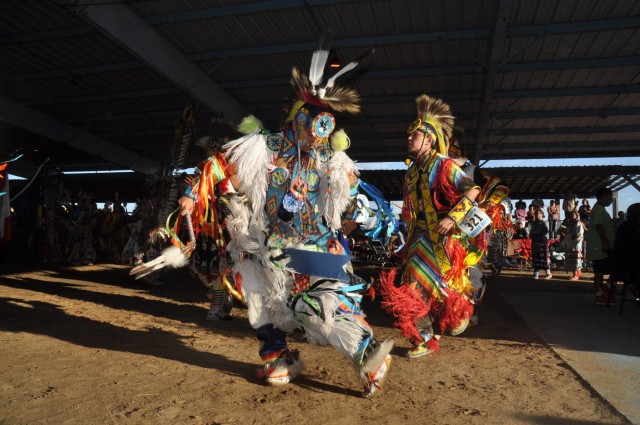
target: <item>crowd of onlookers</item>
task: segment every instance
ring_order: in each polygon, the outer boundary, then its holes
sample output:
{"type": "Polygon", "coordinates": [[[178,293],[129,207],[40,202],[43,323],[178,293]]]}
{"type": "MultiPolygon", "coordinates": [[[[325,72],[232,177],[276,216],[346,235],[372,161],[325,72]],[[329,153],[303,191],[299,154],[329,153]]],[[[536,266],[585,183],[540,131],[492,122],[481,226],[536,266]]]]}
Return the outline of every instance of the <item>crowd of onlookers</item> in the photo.
{"type": "Polygon", "coordinates": [[[640,259],[640,203],[633,203],[625,212],[620,210],[614,219],[606,209],[612,202],[612,191],[607,188],[600,188],[596,194],[596,202],[592,208],[588,199],[583,199],[580,205],[578,197],[569,192],[565,192],[561,208],[556,201],[552,199],[546,208],[543,200],[538,197],[527,206],[525,202],[521,200],[515,203],[514,218],[516,228],[512,239],[529,239],[534,278],[539,279],[543,271],[547,279],[551,278],[551,259],[560,251],[563,255],[563,268],[572,273],[570,280],[579,280],[583,269],[587,266],[594,270],[594,282],[597,292],[596,302],[601,304],[618,301],[613,297],[609,297],[609,285],[604,283],[605,276],[609,276],[609,282],[626,278],[631,274],[640,279],[640,270],[636,270],[640,259]],[[561,209],[564,213],[561,221],[561,209]]]}
{"type": "Polygon", "coordinates": [[[62,202],[55,202],[50,206],[37,205],[33,214],[14,214],[12,218],[13,239],[8,245],[11,250],[23,256],[25,260],[46,263],[76,265],[88,265],[97,262],[131,263],[133,259],[132,253],[127,252],[127,246],[131,238],[142,238],[138,208],[131,214],[126,211],[124,205],[118,201],[105,203],[103,208],[98,208],[96,203],[92,201],[90,196],[84,196],[79,199],[62,202]]]}

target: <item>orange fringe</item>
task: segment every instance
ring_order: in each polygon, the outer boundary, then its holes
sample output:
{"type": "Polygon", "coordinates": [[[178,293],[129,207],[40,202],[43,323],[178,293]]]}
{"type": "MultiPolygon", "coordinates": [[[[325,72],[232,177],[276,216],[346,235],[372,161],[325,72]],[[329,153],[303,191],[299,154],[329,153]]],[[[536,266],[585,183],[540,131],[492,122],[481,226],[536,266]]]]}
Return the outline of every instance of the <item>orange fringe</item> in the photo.
{"type": "Polygon", "coordinates": [[[445,280],[448,282],[460,279],[464,270],[464,261],[466,254],[465,250],[462,246],[457,238],[449,237],[445,246],[445,250],[451,262],[451,269],[446,273],[445,280]]]}

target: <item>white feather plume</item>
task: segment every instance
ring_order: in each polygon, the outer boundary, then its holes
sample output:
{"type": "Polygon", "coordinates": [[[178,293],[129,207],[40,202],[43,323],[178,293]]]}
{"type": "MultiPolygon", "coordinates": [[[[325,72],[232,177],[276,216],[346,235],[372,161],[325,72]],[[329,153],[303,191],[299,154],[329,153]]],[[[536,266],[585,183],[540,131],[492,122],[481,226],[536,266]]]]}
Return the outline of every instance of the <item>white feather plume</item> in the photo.
{"type": "Polygon", "coordinates": [[[309,73],[309,79],[314,89],[321,84],[324,72],[324,69],[330,52],[331,40],[331,32],[327,29],[323,34],[319,40],[316,49],[313,53],[309,73]]]}
{"type": "Polygon", "coordinates": [[[328,172],[321,178],[320,185],[320,193],[318,197],[318,206],[329,226],[334,230],[338,230],[341,226],[342,215],[348,206],[351,199],[350,191],[351,193],[349,178],[350,172],[358,176],[358,172],[353,161],[342,151],[334,153],[328,165],[328,172]]]}
{"type": "Polygon", "coordinates": [[[164,262],[166,266],[173,268],[179,268],[184,266],[188,264],[188,260],[187,258],[179,247],[172,245],[164,250],[163,249],[162,255],[164,258],[164,262]]]}
{"type": "Polygon", "coordinates": [[[334,83],[335,83],[336,79],[343,75],[347,72],[355,68],[358,64],[358,62],[353,61],[346,65],[342,69],[329,79],[327,83],[324,88],[325,90],[328,88],[333,87],[334,83]]]}
{"type": "Polygon", "coordinates": [[[323,93],[328,89],[334,86],[335,81],[341,76],[357,67],[360,62],[374,53],[375,49],[370,49],[360,56],[349,63],[342,69],[330,78],[325,86],[321,89],[323,93]]]}
{"type": "Polygon", "coordinates": [[[268,187],[268,174],[270,167],[270,156],[269,151],[266,145],[266,136],[258,132],[256,132],[226,143],[223,148],[227,153],[227,157],[230,163],[235,166],[236,175],[240,184],[239,191],[247,196],[251,203],[251,207],[254,214],[259,214],[263,211],[266,200],[266,195],[268,187]]]}
{"type": "Polygon", "coordinates": [[[366,378],[365,374],[375,372],[385,359],[387,355],[391,352],[395,343],[393,339],[383,341],[368,357],[360,368],[361,376],[364,382],[366,378]]]}

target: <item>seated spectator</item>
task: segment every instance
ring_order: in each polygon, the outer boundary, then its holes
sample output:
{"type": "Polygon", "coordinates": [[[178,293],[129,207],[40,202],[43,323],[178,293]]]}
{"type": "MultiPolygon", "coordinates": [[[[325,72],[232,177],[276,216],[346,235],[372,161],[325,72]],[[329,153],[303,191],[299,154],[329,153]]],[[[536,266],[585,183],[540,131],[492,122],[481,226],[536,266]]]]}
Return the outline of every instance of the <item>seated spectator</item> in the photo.
{"type": "Polygon", "coordinates": [[[523,227],[524,228],[526,224],[528,214],[526,209],[526,205],[524,202],[520,201],[516,203],[516,209],[514,215],[516,222],[522,223],[523,227]]]}

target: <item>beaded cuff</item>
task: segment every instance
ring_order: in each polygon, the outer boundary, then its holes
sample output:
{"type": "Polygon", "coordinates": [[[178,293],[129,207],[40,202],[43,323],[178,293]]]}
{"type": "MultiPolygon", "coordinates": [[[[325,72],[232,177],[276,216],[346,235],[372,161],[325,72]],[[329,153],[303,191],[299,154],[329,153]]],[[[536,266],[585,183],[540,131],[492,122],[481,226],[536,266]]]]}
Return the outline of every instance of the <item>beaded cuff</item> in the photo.
{"type": "Polygon", "coordinates": [[[191,186],[188,186],[185,191],[184,194],[184,196],[189,198],[194,201],[196,201],[198,200],[197,193],[191,186]]]}
{"type": "Polygon", "coordinates": [[[460,225],[464,220],[468,212],[475,206],[475,202],[470,199],[466,196],[463,196],[460,200],[448,214],[448,217],[458,225],[460,225]]]}

